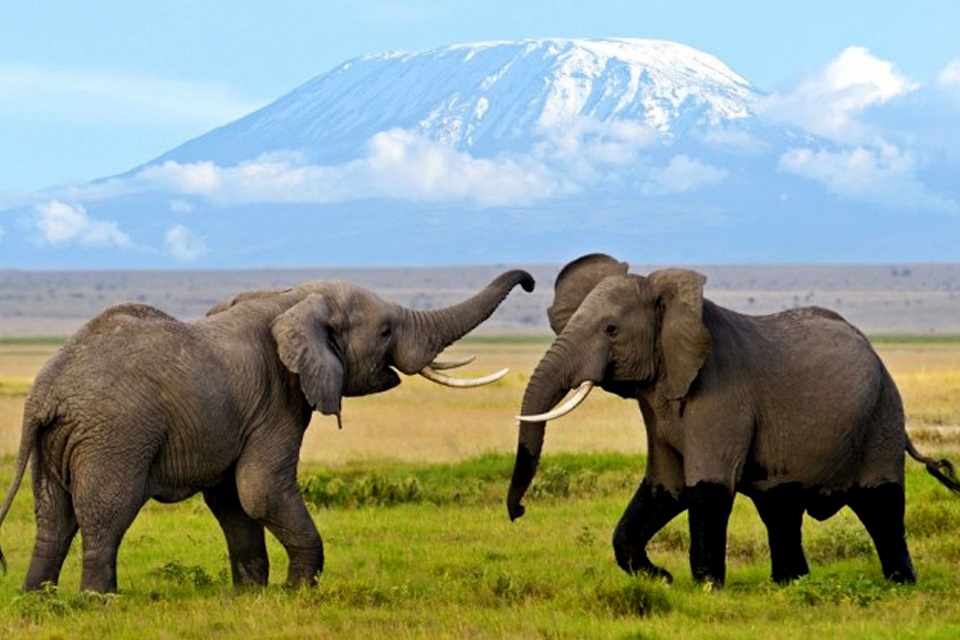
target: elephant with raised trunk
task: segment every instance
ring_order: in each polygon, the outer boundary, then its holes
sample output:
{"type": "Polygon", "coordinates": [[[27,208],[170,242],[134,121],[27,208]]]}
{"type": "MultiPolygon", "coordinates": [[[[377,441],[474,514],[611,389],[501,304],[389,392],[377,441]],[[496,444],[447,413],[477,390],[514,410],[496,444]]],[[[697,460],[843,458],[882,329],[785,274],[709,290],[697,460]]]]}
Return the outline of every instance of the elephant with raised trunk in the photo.
{"type": "Polygon", "coordinates": [[[117,555],[122,537],[147,499],[176,503],[200,491],[225,534],[234,585],[264,585],[269,580],[265,528],[278,538],[289,557],[288,584],[315,584],[324,562],[322,539],[298,492],[297,465],[302,439],[314,410],[340,418],[342,397],[383,392],[401,383],[397,372],[425,375],[436,381],[463,381],[438,371],[445,363],[434,363],[437,354],[488,318],[517,284],[531,292],[534,281],[525,271],[504,272],[474,297],[442,310],[414,311],[386,301],[369,291],[343,281],[314,281],[286,290],[245,293],[217,307],[206,318],[184,323],[146,305],[124,304],[106,310],[82,327],[41,370],[26,400],[22,436],[14,480],[0,511],[2,523],[31,458],[37,537],[23,588],[30,590],[57,581],[75,533],[82,532],[81,590],[115,592],[117,555]]]}
{"type": "Polygon", "coordinates": [[[824,520],[848,504],[872,536],[886,578],[900,583],[916,580],[904,533],[904,452],[925,464],[928,471],[955,492],[960,491],[951,463],[920,456],[906,434],[901,400],[893,380],[865,336],[834,312],[812,306],[764,316],[743,315],[703,299],[705,277],[691,270],[665,269],[643,276],[628,273],[628,265],[603,254],[589,254],[569,264],[559,274],[548,319],[557,336],[531,376],[523,397],[517,454],[507,504],[511,520],[523,515],[522,499],[535,474],[542,449],[546,421],[570,412],[595,385],[639,403],[649,447],[645,476],[613,532],[615,561],[628,572],[671,578],[668,572],[649,561],[646,543],[677,514],[689,510],[691,571],[695,580],[724,584],[727,526],[736,491],[751,497],[768,531],[773,580],[786,583],[809,572],[800,537],[803,513],[824,520]],[[553,410],[572,388],[579,391],[553,410]]]}

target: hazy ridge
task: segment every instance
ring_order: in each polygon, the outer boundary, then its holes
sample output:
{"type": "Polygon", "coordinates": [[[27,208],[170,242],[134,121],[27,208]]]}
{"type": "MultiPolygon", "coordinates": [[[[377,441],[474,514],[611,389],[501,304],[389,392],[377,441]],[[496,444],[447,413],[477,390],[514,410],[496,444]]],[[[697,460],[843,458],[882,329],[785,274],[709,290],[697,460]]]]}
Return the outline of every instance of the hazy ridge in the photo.
{"type": "MultiPolygon", "coordinates": [[[[201,271],[34,271],[0,270],[0,336],[65,336],[107,306],[128,300],[152,304],[182,319],[201,317],[215,302],[243,290],[288,286],[312,279],[346,279],[360,284],[393,301],[418,309],[445,306],[470,296],[503,271],[513,268],[529,269],[538,282],[532,295],[516,289],[499,309],[479,330],[487,333],[548,332],[546,309],[551,302],[553,281],[562,264],[465,266],[441,268],[286,269],[201,271]]],[[[814,304],[834,309],[869,333],[960,334],[960,263],[932,264],[866,265],[712,265],[691,267],[707,275],[707,297],[720,304],[745,313],[769,313],[799,305],[814,304]]],[[[632,272],[647,273],[657,266],[631,266],[632,272]]]]}

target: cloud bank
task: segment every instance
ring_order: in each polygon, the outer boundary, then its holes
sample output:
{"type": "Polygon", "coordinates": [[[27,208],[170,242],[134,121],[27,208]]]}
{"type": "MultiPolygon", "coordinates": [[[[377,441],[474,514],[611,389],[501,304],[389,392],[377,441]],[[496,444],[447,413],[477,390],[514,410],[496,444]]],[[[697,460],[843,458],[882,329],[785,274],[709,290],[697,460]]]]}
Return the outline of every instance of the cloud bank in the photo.
{"type": "MultiPolygon", "coordinates": [[[[780,170],[820,183],[831,193],[843,198],[880,205],[891,210],[960,214],[960,201],[926,187],[921,177],[923,168],[941,154],[937,134],[923,134],[927,122],[960,121],[960,99],[951,105],[941,99],[930,99],[930,94],[955,93],[960,98],[960,59],[950,62],[927,88],[901,74],[892,63],[878,58],[862,47],[849,47],[820,71],[791,88],[773,94],[760,104],[761,117],[774,124],[794,126],[821,139],[817,146],[800,146],[789,149],[777,159],[780,170]],[[903,131],[903,121],[910,122],[916,130],[903,131]]],[[[956,126],[945,126],[941,130],[950,132],[956,126]]]]}
{"type": "Polygon", "coordinates": [[[169,161],[142,169],[135,175],[74,189],[69,194],[78,200],[100,200],[154,189],[171,194],[177,207],[188,209],[184,196],[203,198],[222,206],[252,203],[306,203],[323,204],[377,198],[430,203],[463,202],[483,207],[530,205],[611,184],[633,181],[658,194],[680,193],[718,183],[726,172],[681,153],[660,168],[642,162],[642,154],[655,140],[649,131],[634,123],[607,124],[585,119],[564,130],[547,135],[527,153],[507,154],[492,158],[477,157],[405,129],[395,128],[376,134],[368,142],[366,153],[361,159],[337,165],[312,164],[300,151],[274,152],[227,168],[208,161],[185,163],[169,161]]]}
{"type": "Polygon", "coordinates": [[[821,71],[802,81],[795,87],[771,95],[760,103],[760,111],[763,117],[774,123],[797,126],[813,134],[841,143],[857,143],[865,141],[875,134],[857,118],[868,109],[905,95],[917,89],[919,85],[898,72],[892,63],[877,58],[863,47],[849,47],[821,71]]]}

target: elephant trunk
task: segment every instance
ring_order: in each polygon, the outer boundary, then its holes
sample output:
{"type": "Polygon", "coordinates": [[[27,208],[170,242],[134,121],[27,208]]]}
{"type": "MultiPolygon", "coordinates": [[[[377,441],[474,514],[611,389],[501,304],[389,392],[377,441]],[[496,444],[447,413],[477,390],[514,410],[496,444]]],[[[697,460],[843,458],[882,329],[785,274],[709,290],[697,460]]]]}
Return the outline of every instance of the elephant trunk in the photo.
{"type": "MultiPolygon", "coordinates": [[[[572,347],[561,335],[548,351],[535,369],[525,390],[520,414],[533,416],[550,410],[559,402],[576,381],[572,379],[576,372],[565,367],[563,363],[578,363],[578,358],[569,352],[572,347]]],[[[533,480],[539,463],[545,432],[545,422],[521,422],[519,426],[518,447],[507,500],[507,510],[512,521],[524,515],[525,510],[520,502],[533,480]]]]}
{"type": "Polygon", "coordinates": [[[528,272],[521,270],[511,270],[500,275],[481,291],[474,296],[457,304],[441,309],[425,311],[404,310],[403,330],[393,354],[393,364],[402,372],[408,374],[417,373],[431,362],[442,350],[468,333],[489,317],[518,283],[527,292],[534,291],[534,279],[528,272]]]}

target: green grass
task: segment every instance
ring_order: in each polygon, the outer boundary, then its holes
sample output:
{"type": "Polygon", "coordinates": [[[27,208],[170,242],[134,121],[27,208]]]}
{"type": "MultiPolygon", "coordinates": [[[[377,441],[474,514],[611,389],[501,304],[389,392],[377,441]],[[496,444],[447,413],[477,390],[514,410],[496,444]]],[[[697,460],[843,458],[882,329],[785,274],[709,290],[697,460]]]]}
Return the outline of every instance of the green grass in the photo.
{"type": "Polygon", "coordinates": [[[944,334],[931,333],[927,334],[870,334],[868,337],[871,343],[880,344],[902,344],[906,345],[919,344],[955,344],[960,343],[960,334],[944,334]]]}
{"type": "Polygon", "coordinates": [[[66,340],[66,336],[44,336],[12,337],[4,337],[0,336],[0,346],[61,346],[66,340]]]}
{"type": "MultiPolygon", "coordinates": [[[[269,588],[237,592],[230,585],[225,545],[212,517],[197,497],[176,505],[147,504],[125,538],[119,561],[120,595],[102,597],[78,593],[80,557],[77,543],[68,557],[59,589],[23,595],[18,588],[26,569],[34,531],[30,491],[22,489],[0,534],[11,572],[0,581],[0,637],[34,638],[103,637],[136,638],[300,637],[483,638],[522,637],[565,638],[769,638],[774,628],[776,637],[955,638],[960,634],[960,589],[956,568],[960,563],[960,503],[917,465],[908,462],[908,533],[920,581],[915,587],[885,583],[868,537],[847,509],[823,524],[808,519],[803,532],[813,575],[785,588],[770,584],[765,532],[748,499],[738,498],[728,534],[728,587],[711,591],[692,582],[688,571],[686,516],[680,516],[651,541],[650,557],[675,575],[674,585],[625,576],[614,564],[609,534],[642,474],[643,461],[620,453],[546,456],[524,518],[511,524],[502,505],[512,462],[507,455],[489,455],[451,465],[356,464],[333,472],[312,466],[302,473],[302,484],[336,481],[354,489],[353,498],[311,508],[325,542],[328,563],[318,588],[291,590],[282,586],[287,564],[282,549],[269,537],[272,570],[269,588]],[[397,490],[416,481],[417,493],[397,490]]],[[[11,476],[12,459],[0,464],[0,485],[5,486],[11,476]]]]}
{"type": "Polygon", "coordinates": [[[541,332],[521,333],[491,334],[470,334],[462,338],[457,344],[467,345],[471,344],[492,345],[496,346],[507,345],[527,346],[534,345],[548,347],[555,337],[548,329],[541,332]]]}

